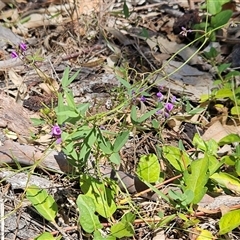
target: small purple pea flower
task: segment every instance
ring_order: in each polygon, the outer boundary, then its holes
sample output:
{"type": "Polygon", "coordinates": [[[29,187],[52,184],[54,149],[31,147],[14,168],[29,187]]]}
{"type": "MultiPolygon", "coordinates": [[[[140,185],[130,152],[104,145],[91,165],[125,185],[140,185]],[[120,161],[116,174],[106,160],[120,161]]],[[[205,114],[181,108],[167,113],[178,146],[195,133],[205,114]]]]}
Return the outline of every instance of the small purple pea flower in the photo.
{"type": "Polygon", "coordinates": [[[182,31],[181,30],[180,35],[187,37],[187,34],[192,32],[192,30],[190,29],[186,29],[185,27],[181,27],[182,31]]]}
{"type": "Polygon", "coordinates": [[[167,110],[168,112],[172,111],[172,110],[174,106],[173,104],[168,102],[169,103],[166,103],[164,107],[166,111],[167,110]]]}
{"type": "Polygon", "coordinates": [[[158,115],[163,114],[163,110],[161,109],[159,110],[157,110],[156,114],[158,115]]]}
{"type": "Polygon", "coordinates": [[[11,54],[11,56],[14,60],[14,58],[18,58],[18,53],[16,51],[12,51],[11,54]]]}
{"type": "Polygon", "coordinates": [[[140,99],[141,102],[146,102],[146,98],[143,96],[141,96],[140,99]]]}
{"type": "Polygon", "coordinates": [[[52,136],[56,138],[56,143],[59,144],[60,144],[62,140],[61,137],[62,130],[61,129],[58,125],[54,125],[52,128],[51,135],[52,133],[52,136]]]}
{"type": "Polygon", "coordinates": [[[159,91],[156,95],[159,101],[162,101],[164,97],[162,93],[159,91]]]}
{"type": "Polygon", "coordinates": [[[22,43],[19,44],[20,49],[24,52],[27,50],[27,44],[22,42],[22,43]]]}
{"type": "Polygon", "coordinates": [[[173,104],[175,103],[177,98],[175,97],[177,96],[172,96],[171,101],[172,105],[173,104]]]}

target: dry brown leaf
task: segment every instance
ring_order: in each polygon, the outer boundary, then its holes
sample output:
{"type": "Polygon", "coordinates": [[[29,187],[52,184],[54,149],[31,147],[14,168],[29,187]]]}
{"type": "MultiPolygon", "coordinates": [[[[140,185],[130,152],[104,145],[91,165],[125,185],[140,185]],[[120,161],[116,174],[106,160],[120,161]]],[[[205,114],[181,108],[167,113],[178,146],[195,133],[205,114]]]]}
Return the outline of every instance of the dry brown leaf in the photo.
{"type": "Polygon", "coordinates": [[[81,0],[79,4],[78,10],[78,14],[80,15],[82,14],[89,15],[93,12],[95,12],[95,13],[100,11],[100,8],[103,3],[103,1],[101,0],[90,0],[92,1],[86,0],[81,0]]]}
{"type": "Polygon", "coordinates": [[[17,92],[12,94],[16,97],[16,101],[18,102],[18,100],[22,100],[26,97],[27,93],[27,86],[24,82],[24,79],[12,69],[11,68],[8,72],[9,78],[17,89],[17,92]]]}
{"type": "Polygon", "coordinates": [[[202,135],[203,140],[207,141],[208,140],[213,139],[218,142],[220,140],[224,137],[225,137],[230,134],[239,134],[240,132],[240,126],[230,125],[223,125],[220,121],[216,121],[207,129],[203,136],[202,135]]]}
{"type": "Polygon", "coordinates": [[[42,135],[36,140],[34,141],[38,143],[39,143],[43,145],[49,145],[49,144],[52,140],[52,136],[49,134],[44,134],[46,135],[42,135]]]}
{"type": "Polygon", "coordinates": [[[12,131],[16,133],[20,136],[20,135],[24,138],[29,139],[30,133],[35,131],[30,121],[28,111],[25,109],[20,105],[16,103],[14,99],[10,97],[3,93],[1,93],[0,96],[0,117],[1,119],[6,121],[7,123],[7,128],[12,131]]]}
{"type": "Polygon", "coordinates": [[[179,132],[180,127],[182,123],[183,122],[176,119],[178,118],[172,117],[167,120],[167,125],[176,132],[179,132]]]}
{"type": "Polygon", "coordinates": [[[58,91],[59,90],[59,86],[58,82],[54,79],[50,78],[48,78],[46,82],[42,83],[39,84],[39,87],[45,92],[49,95],[51,95],[53,93],[58,91]]]}
{"type": "Polygon", "coordinates": [[[224,137],[228,135],[229,134],[226,129],[221,123],[220,121],[216,121],[215,123],[208,128],[205,132],[202,137],[203,139],[203,140],[207,141],[211,139],[213,139],[218,142],[220,140],[224,137]]]}
{"type": "Polygon", "coordinates": [[[23,78],[12,69],[11,68],[8,72],[9,79],[11,80],[15,87],[16,85],[17,89],[20,85],[22,85],[24,80],[23,79],[23,78]]]}

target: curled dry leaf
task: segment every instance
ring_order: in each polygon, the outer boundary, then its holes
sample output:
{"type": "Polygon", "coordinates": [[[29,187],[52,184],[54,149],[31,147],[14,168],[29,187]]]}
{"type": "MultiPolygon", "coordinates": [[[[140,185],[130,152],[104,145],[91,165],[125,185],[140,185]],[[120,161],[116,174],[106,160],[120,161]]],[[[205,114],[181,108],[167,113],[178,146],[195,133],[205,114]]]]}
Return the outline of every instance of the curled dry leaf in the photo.
{"type": "Polygon", "coordinates": [[[11,68],[8,72],[8,74],[9,78],[17,89],[17,93],[13,93],[12,91],[12,93],[16,98],[17,102],[18,101],[20,97],[20,100],[22,100],[26,97],[27,93],[27,86],[24,82],[24,79],[12,69],[11,68]]]}

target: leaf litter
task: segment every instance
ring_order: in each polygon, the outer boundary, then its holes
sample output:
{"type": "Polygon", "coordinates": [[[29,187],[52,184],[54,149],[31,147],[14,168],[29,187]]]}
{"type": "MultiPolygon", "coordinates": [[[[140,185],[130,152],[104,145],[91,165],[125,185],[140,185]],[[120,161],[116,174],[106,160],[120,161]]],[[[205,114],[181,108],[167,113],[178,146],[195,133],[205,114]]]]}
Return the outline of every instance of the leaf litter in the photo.
{"type": "MultiPolygon", "coordinates": [[[[220,98],[215,98],[211,94],[215,87],[213,80],[217,79],[212,64],[213,59],[208,60],[202,53],[206,51],[197,46],[188,45],[191,40],[191,32],[185,39],[179,34],[183,26],[186,31],[199,21],[200,1],[168,1],[161,3],[150,1],[120,2],[82,1],[61,3],[53,1],[30,4],[17,2],[12,9],[7,5],[3,5],[1,19],[6,27],[1,26],[0,33],[2,50],[0,63],[1,77],[1,151],[1,198],[8,204],[4,205],[8,220],[24,224],[19,212],[30,213],[28,219],[34,220],[36,231],[29,231],[27,236],[22,233],[27,232],[30,226],[26,223],[22,229],[15,227],[15,239],[32,239],[46,230],[56,236],[60,233],[67,239],[88,239],[85,232],[94,232],[92,239],[102,239],[110,233],[109,239],[123,238],[135,239],[215,239],[220,236],[224,239],[239,239],[239,147],[239,121],[232,113],[239,110],[229,99],[239,103],[238,94],[216,92],[220,98]],[[60,86],[63,72],[69,65],[78,78],[70,84],[76,103],[90,103],[89,116],[110,111],[128,96],[115,91],[123,84],[128,87],[142,81],[142,93],[148,88],[148,92],[141,96],[136,95],[137,88],[129,89],[137,107],[127,108],[122,112],[99,120],[105,131],[118,132],[123,121],[132,126],[142,123],[141,128],[134,127],[126,143],[121,146],[121,135],[112,142],[115,152],[109,157],[115,164],[120,160],[120,167],[113,167],[104,156],[99,163],[92,154],[87,163],[90,176],[81,171],[76,173],[75,165],[68,161],[59,146],[54,150],[49,148],[51,138],[49,126],[54,125],[53,120],[56,116],[53,110],[57,105],[52,94],[63,91],[60,86]],[[61,206],[57,220],[62,229],[52,227],[50,222],[39,224],[33,217],[32,209],[23,205],[22,196],[30,185],[46,188],[55,200],[44,193],[47,198],[61,206]],[[28,52],[34,53],[26,65],[21,59],[10,59],[10,53],[24,40],[28,45],[28,52]],[[30,123],[30,117],[40,122],[42,116],[48,116],[47,126],[39,128],[30,123]],[[25,176],[21,186],[16,186],[16,179],[7,176],[10,172],[19,179],[25,176]],[[159,101],[161,111],[155,110],[153,104],[159,101]],[[95,162],[100,165],[99,171],[101,177],[96,173],[95,162]],[[77,206],[80,212],[80,221],[76,221],[78,217],[77,206]],[[106,203],[111,204],[105,209],[101,207],[106,203]],[[15,201],[21,204],[15,210],[15,201]],[[94,195],[98,190],[100,194],[96,199],[94,195]],[[234,218],[233,224],[229,223],[229,218],[234,218]],[[121,147],[119,157],[117,143],[121,147]],[[113,195],[118,187],[119,195],[113,195]],[[181,12],[179,6],[185,9],[185,13],[181,12]],[[41,185],[46,180],[48,187],[41,185]],[[12,138],[10,133],[15,133],[16,137],[12,138]],[[78,231],[78,223],[83,228],[78,231]],[[126,209],[120,211],[116,206],[126,209]],[[10,213],[16,210],[17,215],[10,213]],[[154,114],[147,115],[151,110],[154,114]],[[175,101],[169,101],[175,96],[175,101]],[[163,103],[169,104],[164,108],[163,103]],[[77,179],[80,174],[82,180],[77,179]],[[115,180],[115,185],[110,181],[115,180]],[[62,195],[64,189],[66,194],[62,195]]],[[[218,34],[215,40],[221,44],[220,52],[214,55],[219,63],[231,62],[233,67],[238,67],[237,46],[232,50],[232,44],[238,36],[238,30],[228,24],[224,28],[228,36],[218,34]]],[[[7,238],[13,239],[10,225],[5,221],[5,234],[7,238]]],[[[39,210],[44,219],[44,209],[49,205],[42,205],[39,210]]],[[[52,221],[56,216],[55,209],[48,217],[52,221]]],[[[239,10],[237,5],[229,7],[239,10]]]]}

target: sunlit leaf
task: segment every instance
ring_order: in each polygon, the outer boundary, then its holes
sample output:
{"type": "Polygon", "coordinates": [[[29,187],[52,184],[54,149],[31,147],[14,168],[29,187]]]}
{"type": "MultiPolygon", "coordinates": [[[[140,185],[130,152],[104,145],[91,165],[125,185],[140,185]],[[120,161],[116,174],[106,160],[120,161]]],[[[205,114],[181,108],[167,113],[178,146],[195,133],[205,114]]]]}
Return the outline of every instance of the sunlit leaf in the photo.
{"type": "Polygon", "coordinates": [[[239,210],[234,210],[227,213],[222,216],[219,222],[219,227],[220,229],[219,234],[222,235],[227,233],[238,227],[240,224],[240,210],[238,209],[239,210]]]}
{"type": "Polygon", "coordinates": [[[120,151],[123,146],[124,146],[127,141],[129,137],[129,131],[126,131],[122,132],[118,134],[113,146],[113,151],[116,152],[120,151]]]}
{"type": "Polygon", "coordinates": [[[37,210],[39,214],[49,221],[54,222],[56,216],[58,211],[58,208],[56,203],[54,199],[51,195],[49,195],[45,189],[41,189],[37,186],[33,185],[31,186],[29,186],[26,191],[26,196],[28,200],[32,203],[33,207],[37,210]]]}
{"type": "Polygon", "coordinates": [[[225,10],[223,11],[222,11],[217,14],[211,18],[211,26],[215,28],[219,27],[227,23],[228,23],[228,22],[232,15],[232,11],[230,10],[225,10]]]}
{"type": "MultiPolygon", "coordinates": [[[[111,227],[111,235],[112,235],[118,238],[129,237],[130,237],[134,235],[134,229],[133,224],[132,226],[133,221],[126,221],[126,217],[124,220],[124,217],[121,221],[115,224],[111,227]]],[[[136,216],[131,213],[127,213],[126,215],[131,215],[131,217],[130,218],[134,220],[136,216]]]]}
{"type": "Polygon", "coordinates": [[[221,172],[219,173],[215,173],[211,176],[210,177],[213,181],[217,182],[219,185],[224,187],[235,192],[236,192],[240,193],[240,180],[232,175],[231,175],[227,173],[221,172]]]}
{"type": "Polygon", "coordinates": [[[160,165],[157,156],[154,154],[150,154],[148,155],[142,155],[138,164],[137,169],[137,173],[139,177],[150,183],[153,183],[159,180],[160,174],[160,165]]]}
{"type": "Polygon", "coordinates": [[[94,201],[91,197],[84,195],[79,195],[77,199],[77,204],[79,211],[79,220],[80,224],[84,230],[88,233],[92,233],[94,231],[102,228],[102,226],[99,220],[97,215],[95,215],[95,211],[96,209],[94,201]]]}
{"type": "Polygon", "coordinates": [[[191,162],[191,160],[190,158],[185,151],[181,151],[179,148],[172,146],[163,146],[162,149],[162,153],[164,158],[166,158],[173,167],[177,170],[182,172],[188,167],[191,162]]]}
{"type": "Polygon", "coordinates": [[[60,240],[61,238],[61,236],[60,236],[56,238],[54,238],[52,234],[47,232],[43,233],[37,237],[33,239],[36,240],[58,240],[59,239],[60,240]]]}
{"type": "Polygon", "coordinates": [[[218,146],[222,146],[226,144],[231,144],[236,142],[236,143],[240,142],[240,136],[237,134],[230,134],[220,140],[218,144],[220,145],[218,146]]]}
{"type": "Polygon", "coordinates": [[[109,236],[105,236],[99,231],[98,230],[94,231],[94,233],[93,240],[116,240],[116,237],[112,236],[107,235],[109,236]]]}
{"type": "Polygon", "coordinates": [[[102,183],[96,179],[87,175],[82,175],[80,179],[80,185],[81,189],[85,195],[91,197],[93,200],[95,204],[96,210],[100,215],[106,218],[111,217],[112,215],[116,210],[116,206],[114,200],[115,194],[114,190],[111,189],[107,187],[102,183]]]}
{"type": "Polygon", "coordinates": [[[206,1],[207,3],[207,9],[209,12],[209,13],[214,15],[220,12],[222,8],[222,5],[230,1],[231,0],[208,0],[206,1]]]}
{"type": "Polygon", "coordinates": [[[209,160],[207,156],[206,154],[204,158],[193,161],[190,166],[190,172],[186,171],[184,173],[184,180],[186,185],[186,189],[187,189],[191,190],[194,194],[194,198],[192,202],[192,203],[197,204],[202,198],[206,192],[207,191],[207,187],[205,187],[209,177],[208,166],[209,168],[209,160]]]}
{"type": "Polygon", "coordinates": [[[119,153],[115,152],[116,153],[112,153],[109,158],[112,163],[119,165],[121,163],[121,159],[119,153]]]}

